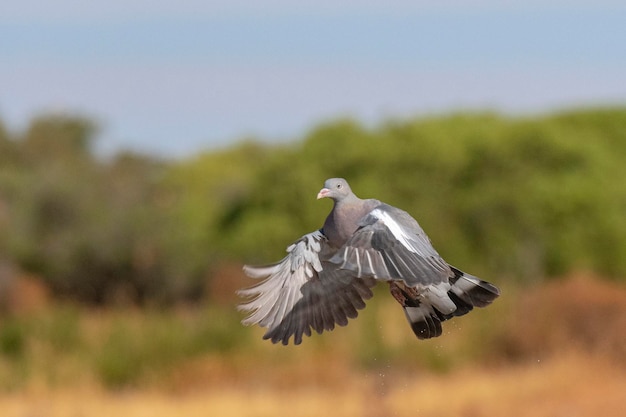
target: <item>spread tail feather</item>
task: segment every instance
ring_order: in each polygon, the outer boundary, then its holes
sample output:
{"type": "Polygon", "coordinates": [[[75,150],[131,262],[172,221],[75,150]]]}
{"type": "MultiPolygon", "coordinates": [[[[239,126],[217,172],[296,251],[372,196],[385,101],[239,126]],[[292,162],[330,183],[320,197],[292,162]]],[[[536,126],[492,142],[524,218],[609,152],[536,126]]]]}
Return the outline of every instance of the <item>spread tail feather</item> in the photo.
{"type": "MultiPolygon", "coordinates": [[[[473,307],[485,307],[492,303],[500,294],[499,289],[494,285],[477,277],[463,272],[456,268],[451,266],[451,268],[455,275],[454,277],[450,279],[451,287],[447,294],[454,294],[465,303],[473,307]]],[[[454,314],[458,316],[463,314],[454,314]]]]}
{"type": "Polygon", "coordinates": [[[413,331],[419,339],[426,339],[440,336],[442,332],[441,322],[456,316],[460,316],[468,313],[475,307],[484,307],[492,303],[500,294],[499,288],[490,283],[452,267],[451,268],[455,275],[449,281],[449,287],[447,291],[447,298],[457,307],[451,311],[445,312],[440,311],[442,303],[440,292],[431,292],[426,289],[421,291],[406,287],[402,283],[394,282],[390,283],[392,293],[404,308],[405,315],[413,331]]]}

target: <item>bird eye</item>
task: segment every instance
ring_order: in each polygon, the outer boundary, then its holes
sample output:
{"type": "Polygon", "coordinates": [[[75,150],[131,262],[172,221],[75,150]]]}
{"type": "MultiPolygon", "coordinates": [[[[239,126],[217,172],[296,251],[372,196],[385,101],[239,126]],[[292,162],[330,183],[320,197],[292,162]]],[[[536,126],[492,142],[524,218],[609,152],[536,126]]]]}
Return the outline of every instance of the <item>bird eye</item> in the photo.
{"type": "Polygon", "coordinates": [[[337,189],[341,189],[342,188],[342,184],[337,184],[336,187],[337,189]]]}

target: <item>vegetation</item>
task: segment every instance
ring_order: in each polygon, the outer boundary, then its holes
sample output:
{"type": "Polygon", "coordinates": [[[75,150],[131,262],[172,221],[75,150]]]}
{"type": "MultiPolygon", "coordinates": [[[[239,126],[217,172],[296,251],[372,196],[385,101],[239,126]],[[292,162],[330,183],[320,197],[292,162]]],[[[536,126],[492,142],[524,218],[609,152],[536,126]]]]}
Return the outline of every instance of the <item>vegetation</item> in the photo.
{"type": "Polygon", "coordinates": [[[568,111],[542,117],[513,118],[492,114],[460,114],[411,120],[392,120],[371,129],[350,120],[340,120],[321,125],[290,145],[276,145],[248,142],[183,160],[160,160],[144,155],[121,153],[107,160],[92,153],[96,129],[91,121],[69,116],[44,116],[34,119],[24,132],[10,132],[0,127],[0,264],[41,277],[55,295],[91,304],[123,304],[160,305],[211,297],[215,277],[224,262],[267,262],[281,256],[286,245],[302,234],[320,227],[329,203],[314,201],[314,195],[328,176],[348,177],[355,191],[363,197],[373,196],[406,209],[417,217],[443,255],[460,267],[499,282],[536,282],[581,268],[623,280],[626,275],[626,190],[620,179],[626,176],[626,108],[568,111]]]}
{"type": "Polygon", "coordinates": [[[55,390],[88,386],[110,390],[150,388],[173,392],[202,389],[238,389],[244,392],[262,387],[285,391],[314,386],[342,388],[347,378],[355,381],[389,375],[389,381],[411,381],[429,376],[453,376],[469,368],[502,369],[514,366],[535,365],[573,354],[586,374],[593,371],[587,363],[597,360],[608,363],[622,374],[626,364],[623,336],[626,329],[626,287],[592,277],[575,277],[566,281],[535,285],[531,290],[505,287],[507,295],[488,308],[446,323],[443,337],[425,341],[416,340],[394,299],[382,296],[375,297],[349,326],[308,338],[299,346],[272,345],[261,338],[262,329],[239,326],[240,315],[231,308],[205,306],[170,309],[131,309],[127,308],[87,309],[57,304],[26,313],[6,315],[0,323],[0,393],[29,391],[43,386],[55,390]]]}
{"type": "Polygon", "coordinates": [[[67,116],[36,117],[22,133],[0,129],[0,393],[46,385],[54,387],[87,383],[115,389],[155,384],[179,388],[195,380],[215,385],[291,387],[296,379],[324,385],[392,370],[405,376],[419,372],[450,373],[469,364],[491,366],[558,356],[564,346],[623,365],[624,304],[623,284],[626,277],[626,189],[621,182],[626,175],[626,108],[572,111],[539,117],[515,118],[492,114],[460,114],[411,120],[392,120],[371,129],[350,120],[338,120],[319,126],[291,144],[272,145],[253,140],[183,160],[166,160],[125,152],[106,159],[93,153],[96,128],[91,121],[67,116]],[[446,337],[417,344],[391,297],[375,297],[349,328],[309,339],[296,349],[271,346],[260,339],[261,330],[240,327],[234,290],[246,284],[240,269],[241,262],[260,263],[280,259],[287,245],[302,234],[320,227],[330,203],[314,199],[325,178],[345,176],[359,196],[378,198],[413,213],[444,257],[454,264],[500,285],[506,296],[489,308],[448,324],[446,337]],[[565,286],[559,278],[579,271],[609,278],[616,282],[576,281],[565,286]]]}

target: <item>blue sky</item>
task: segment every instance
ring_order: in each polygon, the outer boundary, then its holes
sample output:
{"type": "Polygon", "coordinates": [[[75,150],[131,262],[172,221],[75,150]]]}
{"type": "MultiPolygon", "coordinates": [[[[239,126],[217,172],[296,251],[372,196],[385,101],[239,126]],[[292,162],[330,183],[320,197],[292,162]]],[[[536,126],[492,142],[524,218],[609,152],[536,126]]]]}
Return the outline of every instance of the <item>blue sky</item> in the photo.
{"type": "Polygon", "coordinates": [[[622,1],[499,1],[491,0],[405,1],[328,1],[180,1],[116,0],[89,2],[74,0],[22,0],[0,5],[0,118],[12,129],[22,129],[34,115],[49,112],[81,114],[95,119],[102,126],[97,145],[104,153],[127,148],[155,154],[178,156],[226,145],[249,135],[272,141],[294,139],[319,122],[347,115],[372,125],[389,117],[399,118],[463,110],[494,110],[514,114],[536,113],[580,106],[626,104],[626,4],[622,1]]]}

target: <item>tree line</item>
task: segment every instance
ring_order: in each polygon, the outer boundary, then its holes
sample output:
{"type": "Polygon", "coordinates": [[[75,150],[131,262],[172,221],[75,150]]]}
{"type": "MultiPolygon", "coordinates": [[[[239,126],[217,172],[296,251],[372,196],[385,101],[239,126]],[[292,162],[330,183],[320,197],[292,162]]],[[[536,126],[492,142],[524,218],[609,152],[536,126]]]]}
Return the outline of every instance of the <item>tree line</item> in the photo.
{"type": "Polygon", "coordinates": [[[626,108],[588,109],[525,117],[509,117],[493,113],[454,114],[386,121],[372,128],[353,120],[335,120],[318,126],[286,144],[270,144],[257,140],[240,141],[225,149],[203,152],[185,159],[169,160],[126,151],[105,159],[93,153],[97,128],[91,120],[73,116],[46,115],[34,118],[23,132],[9,132],[0,122],[0,264],[38,275],[55,295],[94,304],[124,301],[141,304],[192,301],[207,297],[215,270],[224,263],[262,263],[280,259],[286,246],[302,234],[320,228],[331,202],[314,200],[326,177],[346,177],[358,196],[376,198],[409,211],[420,223],[445,259],[464,269],[499,282],[509,280],[524,284],[560,276],[572,270],[588,270],[615,279],[626,280],[626,108]]]}

